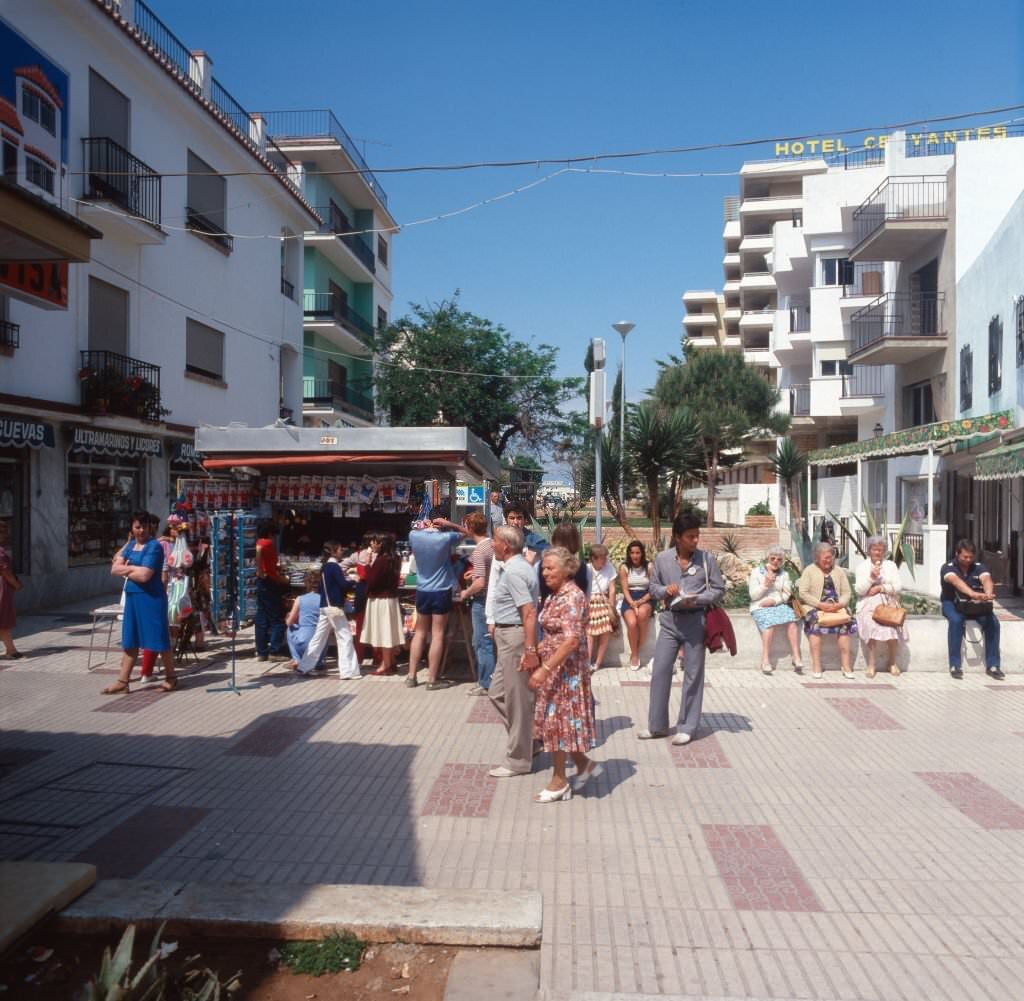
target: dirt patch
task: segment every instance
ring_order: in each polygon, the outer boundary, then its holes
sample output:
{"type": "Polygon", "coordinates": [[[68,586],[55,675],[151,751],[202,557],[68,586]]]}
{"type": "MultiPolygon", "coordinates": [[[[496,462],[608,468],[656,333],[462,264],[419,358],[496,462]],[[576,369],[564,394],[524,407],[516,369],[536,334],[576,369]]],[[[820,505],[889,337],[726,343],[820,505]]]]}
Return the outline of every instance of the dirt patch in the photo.
{"type": "MultiPolygon", "coordinates": [[[[385,1001],[402,998],[411,1001],[443,1001],[450,966],[457,950],[451,947],[425,946],[402,943],[369,945],[358,970],[317,977],[293,973],[274,958],[280,944],[275,941],[169,937],[168,941],[177,943],[177,948],[162,965],[174,982],[180,983],[187,968],[215,970],[223,984],[240,971],[240,988],[222,996],[235,1001],[385,1001]]],[[[0,958],[0,996],[37,1001],[74,1001],[90,978],[98,973],[103,949],[116,947],[121,934],[83,935],[56,932],[51,922],[39,926],[0,958]]],[[[133,968],[137,969],[149,950],[153,935],[145,931],[136,937],[133,968]]],[[[178,996],[173,988],[166,993],[169,1001],[178,996]]]]}

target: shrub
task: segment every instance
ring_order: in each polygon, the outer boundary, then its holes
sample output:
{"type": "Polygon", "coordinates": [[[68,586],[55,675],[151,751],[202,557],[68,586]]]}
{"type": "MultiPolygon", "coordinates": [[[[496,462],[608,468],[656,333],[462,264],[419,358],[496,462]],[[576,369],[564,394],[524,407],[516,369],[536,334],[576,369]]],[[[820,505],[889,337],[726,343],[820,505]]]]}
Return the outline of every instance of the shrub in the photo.
{"type": "Polygon", "coordinates": [[[773,511],[767,502],[762,501],[756,503],[748,509],[747,514],[754,516],[773,516],[773,511]]]}

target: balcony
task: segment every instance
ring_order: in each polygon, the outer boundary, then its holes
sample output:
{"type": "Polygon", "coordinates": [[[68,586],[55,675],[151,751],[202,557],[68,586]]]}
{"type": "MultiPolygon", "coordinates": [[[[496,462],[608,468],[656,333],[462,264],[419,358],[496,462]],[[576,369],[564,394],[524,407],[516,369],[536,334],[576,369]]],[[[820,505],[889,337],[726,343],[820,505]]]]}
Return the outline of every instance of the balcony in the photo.
{"type": "Polygon", "coordinates": [[[789,412],[791,416],[800,417],[806,417],[810,415],[810,384],[803,385],[794,385],[789,388],[789,412]]]}
{"type": "Polygon", "coordinates": [[[917,252],[927,242],[945,230],[947,225],[947,188],[945,176],[888,177],[853,213],[853,223],[856,245],[850,252],[850,260],[903,261],[917,252]]]}
{"type": "Polygon", "coordinates": [[[947,340],[943,317],[944,293],[937,292],[917,293],[886,293],[853,315],[851,319],[852,346],[849,358],[863,364],[874,366],[905,363],[946,348],[947,340]]]}
{"type": "Polygon", "coordinates": [[[160,381],[160,367],[140,360],[109,351],[86,351],[81,352],[81,368],[79,372],[81,391],[81,407],[87,412],[99,415],[110,414],[131,417],[157,424],[168,411],[161,406],[160,381]]]}
{"type": "Polygon", "coordinates": [[[157,244],[164,242],[166,236],[160,228],[162,177],[119,144],[108,138],[91,137],[82,139],[84,172],[83,199],[80,214],[107,233],[114,231],[138,243],[157,244]],[[84,204],[90,202],[110,202],[122,211],[84,204]]]}
{"type": "Polygon", "coordinates": [[[341,347],[355,349],[361,356],[372,352],[375,333],[372,324],[349,306],[346,302],[330,292],[305,291],[303,297],[304,325],[307,329],[323,329],[328,333],[340,333],[339,343],[341,347]]]}
{"type": "Polygon", "coordinates": [[[702,330],[717,329],[719,322],[718,317],[710,313],[689,313],[684,316],[683,322],[686,327],[698,328],[702,330]]]}
{"type": "Polygon", "coordinates": [[[809,305],[805,304],[792,304],[787,307],[789,333],[808,333],[811,329],[811,313],[809,305]]]}
{"type": "Polygon", "coordinates": [[[345,383],[332,380],[321,380],[304,376],[303,383],[303,407],[305,411],[331,409],[345,412],[368,421],[373,421],[374,407],[372,397],[351,388],[345,383]]]}
{"type": "Polygon", "coordinates": [[[853,272],[844,276],[852,280],[842,286],[840,305],[841,309],[860,308],[867,304],[866,300],[872,300],[883,294],[884,278],[884,263],[876,261],[860,261],[849,265],[853,272]]]}
{"type": "MultiPolygon", "coordinates": [[[[337,238],[331,242],[335,244],[340,240],[364,268],[372,274],[376,272],[376,259],[372,249],[355,232],[356,228],[346,216],[334,205],[319,207],[315,210],[323,220],[318,232],[322,236],[331,236],[337,238]]],[[[306,243],[318,244],[316,237],[306,237],[306,243]]]]}
{"type": "Polygon", "coordinates": [[[0,350],[8,351],[12,352],[16,349],[20,347],[20,325],[9,321],[0,321],[0,350]]]}
{"type": "Polygon", "coordinates": [[[763,271],[748,271],[744,272],[740,279],[740,287],[741,291],[747,291],[762,290],[767,291],[776,289],[776,280],[774,274],[769,271],[765,270],[763,271]]]}
{"type": "Polygon", "coordinates": [[[860,413],[884,407],[885,384],[885,372],[883,367],[870,365],[854,365],[852,373],[843,375],[840,403],[840,408],[843,413],[860,413]]]}
{"type": "Polygon", "coordinates": [[[233,237],[224,231],[223,227],[201,213],[190,207],[186,206],[185,210],[186,216],[186,224],[188,229],[213,243],[226,253],[233,252],[233,237]]]}
{"type": "Polygon", "coordinates": [[[753,329],[771,329],[774,325],[776,310],[776,306],[770,306],[762,309],[744,310],[739,320],[739,326],[742,331],[753,329]]]}

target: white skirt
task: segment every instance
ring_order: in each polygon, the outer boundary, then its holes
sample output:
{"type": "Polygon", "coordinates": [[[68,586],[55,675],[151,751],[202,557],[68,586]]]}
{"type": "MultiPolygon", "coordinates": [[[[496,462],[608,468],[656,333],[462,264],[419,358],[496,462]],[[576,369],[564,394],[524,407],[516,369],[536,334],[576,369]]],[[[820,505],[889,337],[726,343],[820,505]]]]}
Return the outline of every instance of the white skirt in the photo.
{"type": "Polygon", "coordinates": [[[369,597],[367,603],[360,640],[363,644],[377,648],[389,648],[401,646],[405,638],[402,612],[397,598],[369,597]]]}

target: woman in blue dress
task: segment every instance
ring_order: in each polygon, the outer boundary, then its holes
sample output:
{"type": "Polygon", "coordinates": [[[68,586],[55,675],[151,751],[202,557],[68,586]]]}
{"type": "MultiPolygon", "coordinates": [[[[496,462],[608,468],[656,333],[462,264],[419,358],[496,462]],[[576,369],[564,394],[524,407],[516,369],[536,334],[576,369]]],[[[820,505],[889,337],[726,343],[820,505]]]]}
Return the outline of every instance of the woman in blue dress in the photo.
{"type": "Polygon", "coordinates": [[[167,597],[162,578],[164,551],[158,540],[151,537],[149,515],[143,511],[132,515],[132,538],[113,559],[111,574],[123,578],[125,598],[122,625],[122,646],[124,651],[117,681],[101,691],[105,695],[128,693],[131,675],[140,647],[161,653],[165,676],[161,689],[167,692],[174,691],[178,684],[174,666],[168,623],[167,597]]]}
{"type": "MultiPolygon", "coordinates": [[[[291,668],[297,668],[304,655],[315,632],[320,615],[321,601],[319,592],[322,574],[314,569],[306,572],[303,579],[306,593],[296,598],[285,621],[287,628],[287,642],[292,657],[291,668]]],[[[322,665],[326,652],[326,647],[318,665],[322,665]]]]}

